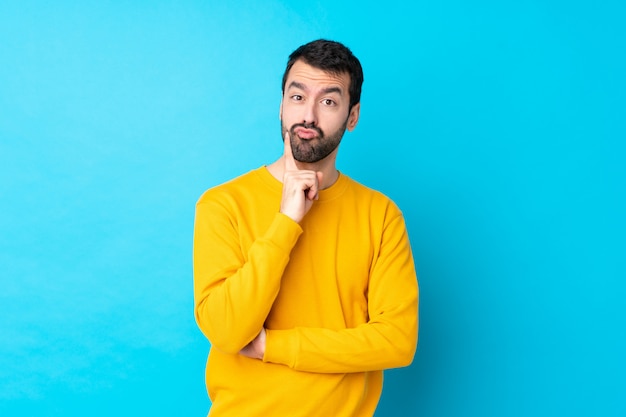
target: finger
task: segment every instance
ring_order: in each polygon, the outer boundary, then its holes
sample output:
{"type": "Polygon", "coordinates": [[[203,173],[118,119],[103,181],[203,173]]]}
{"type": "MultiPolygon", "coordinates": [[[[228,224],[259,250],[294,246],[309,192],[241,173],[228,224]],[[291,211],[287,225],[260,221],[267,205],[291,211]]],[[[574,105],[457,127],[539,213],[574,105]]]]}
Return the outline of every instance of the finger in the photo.
{"type": "Polygon", "coordinates": [[[319,199],[318,198],[318,188],[317,184],[315,184],[309,188],[305,191],[306,193],[306,198],[311,201],[319,199]]]}
{"type": "Polygon", "coordinates": [[[284,139],[284,153],[283,158],[284,156],[285,171],[298,170],[293,154],[291,146],[291,140],[290,133],[286,129],[284,139]]]}

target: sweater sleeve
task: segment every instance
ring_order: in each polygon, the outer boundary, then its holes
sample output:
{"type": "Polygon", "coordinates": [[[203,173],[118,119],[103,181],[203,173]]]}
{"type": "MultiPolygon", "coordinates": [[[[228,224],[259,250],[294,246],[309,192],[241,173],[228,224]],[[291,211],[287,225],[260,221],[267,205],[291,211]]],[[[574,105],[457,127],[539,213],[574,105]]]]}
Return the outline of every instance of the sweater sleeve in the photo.
{"type": "Polygon", "coordinates": [[[227,353],[237,353],[259,333],[275,299],[279,291],[282,273],[289,260],[289,254],[302,231],[299,225],[281,213],[275,215],[266,233],[255,240],[245,254],[241,246],[236,216],[232,209],[217,201],[202,198],[196,206],[193,253],[195,316],[198,325],[213,346],[227,353]]]}
{"type": "Polygon", "coordinates": [[[384,231],[379,254],[372,267],[370,275],[368,297],[368,322],[354,328],[343,329],[299,328],[283,330],[268,330],[267,335],[264,361],[283,364],[300,371],[324,373],[339,373],[362,372],[406,366],[412,362],[417,344],[418,316],[418,287],[416,274],[408,237],[403,217],[399,215],[388,224],[384,231]]]}

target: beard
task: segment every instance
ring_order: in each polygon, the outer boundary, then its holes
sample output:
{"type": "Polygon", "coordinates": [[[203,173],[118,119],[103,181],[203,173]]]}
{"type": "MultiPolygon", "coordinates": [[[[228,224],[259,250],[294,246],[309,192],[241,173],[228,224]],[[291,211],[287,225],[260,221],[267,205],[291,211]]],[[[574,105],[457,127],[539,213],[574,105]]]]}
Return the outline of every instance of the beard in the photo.
{"type": "Polygon", "coordinates": [[[306,163],[315,163],[325,158],[329,155],[338,147],[345,132],[347,126],[348,118],[340,128],[328,135],[327,135],[318,127],[314,125],[309,125],[301,123],[294,124],[287,130],[281,119],[281,136],[283,136],[285,131],[289,130],[291,141],[291,146],[294,159],[299,162],[306,163]],[[295,129],[301,127],[312,130],[317,131],[317,136],[310,139],[302,139],[296,134],[295,129]]]}

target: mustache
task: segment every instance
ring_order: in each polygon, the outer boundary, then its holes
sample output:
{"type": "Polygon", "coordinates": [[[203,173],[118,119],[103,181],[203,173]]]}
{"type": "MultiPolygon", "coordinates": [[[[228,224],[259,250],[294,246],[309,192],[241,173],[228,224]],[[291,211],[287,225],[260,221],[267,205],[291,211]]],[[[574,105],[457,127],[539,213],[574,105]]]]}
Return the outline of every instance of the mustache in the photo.
{"type": "Polygon", "coordinates": [[[318,135],[320,138],[324,138],[324,132],[318,127],[313,124],[297,123],[291,126],[290,133],[295,136],[295,129],[299,127],[316,131],[318,135]]]}

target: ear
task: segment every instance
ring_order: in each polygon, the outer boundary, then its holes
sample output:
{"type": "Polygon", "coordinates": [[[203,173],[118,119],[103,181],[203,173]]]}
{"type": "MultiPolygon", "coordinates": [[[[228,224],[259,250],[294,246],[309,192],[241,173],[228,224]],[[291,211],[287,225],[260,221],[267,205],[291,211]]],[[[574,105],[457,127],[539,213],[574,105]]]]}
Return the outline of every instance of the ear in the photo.
{"type": "Polygon", "coordinates": [[[360,111],[360,102],[353,106],[348,117],[347,127],[348,131],[352,131],[356,126],[359,119],[360,111]]]}
{"type": "Polygon", "coordinates": [[[283,106],[283,102],[282,98],[280,103],[279,110],[279,120],[282,120],[282,110],[283,106]]]}

